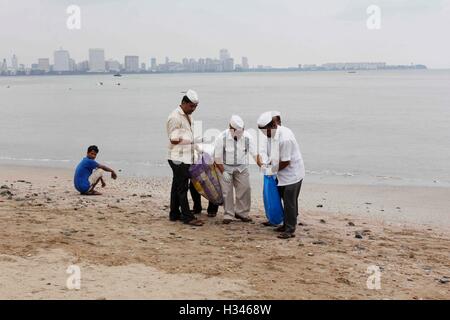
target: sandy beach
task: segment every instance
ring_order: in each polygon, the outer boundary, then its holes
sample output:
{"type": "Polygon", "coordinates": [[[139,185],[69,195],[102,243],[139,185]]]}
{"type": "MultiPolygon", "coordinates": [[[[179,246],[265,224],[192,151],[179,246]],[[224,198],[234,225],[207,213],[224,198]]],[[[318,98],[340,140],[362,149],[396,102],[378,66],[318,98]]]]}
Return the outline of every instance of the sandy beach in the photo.
{"type": "Polygon", "coordinates": [[[450,189],[444,188],[362,186],[305,184],[300,197],[301,211],[296,239],[278,240],[274,231],[261,225],[265,218],[260,195],[253,191],[252,224],[236,222],[222,226],[220,212],[217,218],[207,218],[204,212],[200,217],[207,222],[205,226],[196,228],[168,221],[169,178],[120,178],[116,181],[107,178],[107,186],[100,197],[82,197],[72,188],[72,171],[64,169],[0,166],[0,299],[330,299],[448,299],[450,295],[450,227],[449,219],[450,189]],[[70,265],[80,266],[81,274],[81,290],[69,290],[65,284],[69,275],[66,271],[70,265]],[[372,265],[381,271],[380,290],[372,290],[367,287],[368,270],[372,265]]]}

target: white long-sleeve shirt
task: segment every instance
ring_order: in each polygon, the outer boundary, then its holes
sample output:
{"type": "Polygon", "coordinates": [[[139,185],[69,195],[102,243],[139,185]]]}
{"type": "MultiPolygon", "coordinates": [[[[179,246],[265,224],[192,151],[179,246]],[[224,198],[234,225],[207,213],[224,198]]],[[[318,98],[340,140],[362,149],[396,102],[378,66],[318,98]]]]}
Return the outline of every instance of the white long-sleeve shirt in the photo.
{"type": "Polygon", "coordinates": [[[179,161],[188,164],[194,163],[197,158],[197,153],[194,142],[193,120],[192,116],[185,114],[180,106],[169,115],[166,127],[169,140],[168,153],[168,159],[174,161],[179,161]],[[178,140],[182,139],[184,142],[176,145],[172,144],[170,140],[178,140]]]}

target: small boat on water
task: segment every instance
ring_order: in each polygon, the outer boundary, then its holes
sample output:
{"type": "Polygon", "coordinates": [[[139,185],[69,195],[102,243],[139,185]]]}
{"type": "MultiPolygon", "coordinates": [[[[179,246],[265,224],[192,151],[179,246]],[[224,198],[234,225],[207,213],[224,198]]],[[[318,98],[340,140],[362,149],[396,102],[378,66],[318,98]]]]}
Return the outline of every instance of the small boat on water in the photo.
{"type": "Polygon", "coordinates": [[[121,77],[123,76],[119,73],[117,73],[113,75],[115,76],[113,77],[121,77]]]}

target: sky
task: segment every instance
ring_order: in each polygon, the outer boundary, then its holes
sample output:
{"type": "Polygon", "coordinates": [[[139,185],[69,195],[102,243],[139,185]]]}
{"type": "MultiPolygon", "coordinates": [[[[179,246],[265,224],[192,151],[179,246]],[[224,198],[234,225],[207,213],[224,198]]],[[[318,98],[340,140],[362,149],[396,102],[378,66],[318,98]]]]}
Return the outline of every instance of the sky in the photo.
{"type": "Polygon", "coordinates": [[[54,50],[63,46],[77,62],[88,59],[88,48],[104,48],[107,59],[112,58],[123,62],[124,55],[139,55],[142,62],[149,62],[151,57],[156,57],[161,63],[167,55],[172,61],[179,61],[183,58],[219,57],[219,49],[227,48],[238,64],[243,56],[249,57],[250,66],[267,65],[277,67],[296,66],[300,64],[320,64],[330,62],[386,62],[390,64],[425,64],[431,68],[450,68],[450,42],[448,36],[450,29],[450,0],[236,0],[25,0],[0,0],[0,59],[6,58],[9,62],[13,54],[18,55],[19,63],[30,64],[36,62],[38,58],[53,57],[54,50]],[[68,5],[78,5],[81,10],[81,30],[69,30],[65,24],[70,15],[66,12],[68,5]],[[377,5],[381,11],[380,29],[372,30],[367,27],[368,14],[367,7],[377,5]]]}

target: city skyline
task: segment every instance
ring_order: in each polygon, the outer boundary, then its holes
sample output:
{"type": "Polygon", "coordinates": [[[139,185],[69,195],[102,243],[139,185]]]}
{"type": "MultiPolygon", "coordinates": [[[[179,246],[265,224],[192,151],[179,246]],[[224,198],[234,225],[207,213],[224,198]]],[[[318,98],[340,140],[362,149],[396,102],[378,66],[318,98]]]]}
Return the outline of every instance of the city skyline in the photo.
{"type": "Polygon", "coordinates": [[[224,48],[219,51],[218,58],[183,58],[181,62],[171,60],[166,56],[163,63],[158,63],[157,59],[153,57],[147,58],[148,64],[135,55],[127,55],[123,57],[123,62],[113,58],[105,59],[105,48],[89,48],[87,59],[78,62],[72,58],[69,51],[61,47],[53,52],[53,65],[50,58],[38,58],[36,62],[28,66],[19,63],[18,55],[13,54],[10,65],[5,57],[0,65],[0,75],[4,76],[25,75],[60,74],[101,73],[146,73],[219,72],[266,71],[340,71],[403,69],[427,69],[427,65],[419,64],[389,65],[385,62],[339,62],[319,64],[299,64],[295,66],[280,68],[264,65],[250,66],[248,57],[241,57],[240,64],[236,63],[229,50],[224,48]]]}
{"type": "Polygon", "coordinates": [[[89,48],[87,57],[78,62],[72,58],[69,50],[61,47],[53,52],[53,60],[47,57],[37,58],[35,62],[28,65],[19,63],[19,57],[14,53],[8,64],[8,58],[3,58],[0,67],[0,74],[9,73],[13,75],[19,72],[36,71],[61,73],[68,72],[86,72],[91,73],[114,72],[122,72],[132,73],[149,71],[158,72],[175,72],[180,71],[203,72],[228,72],[237,70],[245,70],[250,69],[249,61],[248,57],[241,57],[241,64],[235,64],[235,60],[227,49],[220,49],[219,58],[183,58],[181,62],[173,61],[167,56],[164,58],[165,62],[158,64],[158,59],[154,57],[143,59],[136,55],[125,55],[122,60],[114,58],[105,59],[105,49],[101,48],[89,48]],[[200,67],[204,64],[204,68],[200,67]]]}
{"type": "Polygon", "coordinates": [[[393,64],[423,63],[432,68],[449,68],[450,44],[438,36],[450,28],[450,0],[417,0],[413,1],[395,0],[380,0],[376,3],[381,11],[380,29],[372,30],[367,27],[367,21],[370,16],[367,11],[373,1],[365,0],[351,2],[344,0],[323,0],[319,2],[285,0],[275,1],[263,1],[249,0],[244,3],[234,0],[212,5],[205,0],[186,3],[180,0],[154,1],[131,0],[126,2],[99,0],[57,1],[45,0],[33,2],[21,0],[0,0],[0,37],[4,40],[0,44],[0,57],[10,57],[15,53],[21,62],[27,64],[35,63],[36,57],[47,57],[57,45],[70,50],[72,58],[77,61],[85,60],[86,48],[107,48],[106,58],[133,54],[145,59],[145,64],[149,64],[148,58],[152,56],[163,62],[167,54],[175,61],[180,61],[185,57],[215,56],[221,47],[233,48],[234,57],[249,56],[253,66],[265,64],[280,67],[294,66],[298,64],[322,64],[331,61],[388,61],[393,64]],[[66,25],[68,17],[67,8],[74,3],[81,8],[81,25],[79,30],[69,30],[66,25]]]}

